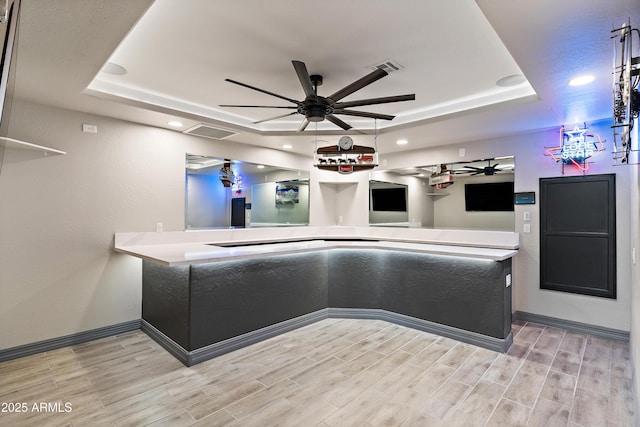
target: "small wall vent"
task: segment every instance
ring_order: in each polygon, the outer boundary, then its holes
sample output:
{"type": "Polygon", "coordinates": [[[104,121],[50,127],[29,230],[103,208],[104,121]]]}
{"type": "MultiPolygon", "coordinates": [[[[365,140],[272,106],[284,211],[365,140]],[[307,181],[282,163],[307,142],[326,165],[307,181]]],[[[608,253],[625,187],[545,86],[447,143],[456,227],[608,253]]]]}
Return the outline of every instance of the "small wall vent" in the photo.
{"type": "Polygon", "coordinates": [[[188,129],[182,133],[213,139],[223,139],[237,134],[237,132],[232,131],[225,129],[215,127],[202,123],[199,124],[188,129]]]}
{"type": "Polygon", "coordinates": [[[369,67],[372,70],[381,69],[387,72],[388,73],[390,73],[404,69],[404,67],[397,62],[397,61],[389,59],[377,64],[375,64],[369,67]]]}

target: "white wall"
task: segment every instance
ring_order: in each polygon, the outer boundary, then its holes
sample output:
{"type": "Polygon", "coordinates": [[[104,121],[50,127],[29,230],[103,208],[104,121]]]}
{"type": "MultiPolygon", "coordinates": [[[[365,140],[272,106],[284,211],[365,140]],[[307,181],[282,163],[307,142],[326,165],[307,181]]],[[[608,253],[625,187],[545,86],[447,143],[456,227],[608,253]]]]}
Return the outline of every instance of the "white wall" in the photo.
{"type": "MultiPolygon", "coordinates": [[[[630,283],[632,287],[631,292],[631,331],[630,336],[632,356],[632,361],[634,369],[634,387],[633,387],[636,404],[635,413],[640,415],[640,408],[638,394],[640,390],[640,280],[640,220],[638,212],[640,212],[640,174],[638,165],[626,166],[630,171],[629,214],[632,219],[630,228],[628,231],[631,237],[631,253],[635,252],[635,263],[632,262],[630,283]]],[[[636,147],[639,142],[638,137],[639,136],[638,129],[640,123],[637,119],[632,134],[632,140],[636,147]]],[[[634,157],[634,162],[638,161],[638,152],[634,157]]]]}
{"type": "Polygon", "coordinates": [[[184,230],[185,220],[185,156],[187,152],[259,163],[263,162],[290,169],[310,167],[311,160],[291,153],[190,136],[175,132],[87,114],[37,105],[14,99],[9,132],[11,137],[64,150],[68,155],[43,157],[40,152],[7,149],[0,178],[0,349],[7,348],[137,319],[141,316],[141,270],[139,260],[111,251],[114,232],[155,231],[157,222],[162,222],[166,231],[184,230]],[[98,125],[98,134],[83,134],[80,129],[83,123],[98,125]]]}
{"type": "MultiPolygon", "coordinates": [[[[7,149],[0,179],[0,348],[6,348],[140,318],[140,262],[134,258],[114,253],[111,248],[114,232],[154,231],[157,222],[162,222],[166,231],[183,230],[185,209],[184,161],[186,152],[274,165],[294,169],[310,168],[310,225],[368,225],[368,172],[342,176],[310,167],[312,160],[285,152],[193,137],[179,133],[91,115],[46,107],[15,100],[11,118],[10,136],[68,151],[68,155],[43,157],[40,153],[7,149]],[[98,125],[98,134],[81,134],[82,122],[98,125]]],[[[613,300],[539,289],[539,206],[516,206],[516,230],[522,230],[524,209],[532,211],[532,233],[521,235],[521,247],[514,263],[514,309],[629,331],[631,320],[631,214],[637,222],[637,195],[631,212],[630,195],[637,192],[637,175],[632,188],[629,177],[635,167],[612,167],[610,144],[608,150],[595,158],[590,173],[615,173],[617,188],[618,263],[617,272],[618,298],[613,300]]],[[[544,148],[557,142],[557,129],[453,146],[383,155],[389,169],[511,155],[516,157],[515,191],[538,191],[538,178],[562,175],[560,166],[544,155],[544,148]],[[466,157],[458,157],[458,148],[466,148],[466,157]]],[[[610,140],[610,122],[590,128],[610,140]]],[[[637,283],[638,273],[636,266],[633,272],[637,283]]],[[[640,299],[634,292],[634,302],[640,299]]],[[[638,242],[637,230],[633,241],[638,242]]]]}
{"type": "MultiPolygon", "coordinates": [[[[401,184],[407,186],[407,214],[404,220],[409,222],[410,226],[415,227],[432,227],[434,219],[433,213],[434,201],[433,197],[428,195],[432,190],[428,183],[428,179],[422,179],[417,177],[401,175],[392,172],[374,170],[368,176],[372,180],[401,184]]],[[[375,222],[391,222],[381,218],[375,218],[380,216],[381,212],[377,212],[374,216],[374,221],[372,220],[370,211],[370,223],[375,222]]]]}
{"type": "Polygon", "coordinates": [[[296,224],[305,225],[309,223],[309,185],[302,183],[298,183],[298,203],[294,203],[276,204],[276,187],[281,184],[274,182],[269,182],[265,183],[252,185],[251,190],[252,197],[251,218],[251,225],[270,224],[296,224]]]}
{"type": "Polygon", "coordinates": [[[481,175],[473,176],[456,175],[454,183],[441,192],[448,195],[435,197],[434,204],[434,228],[454,228],[511,231],[515,231],[515,216],[513,211],[509,212],[467,212],[465,209],[465,184],[470,183],[503,182],[513,182],[514,175],[510,173],[500,173],[490,176],[481,175]]]}
{"type": "Polygon", "coordinates": [[[208,173],[186,172],[186,220],[185,227],[188,229],[226,227],[230,227],[231,223],[231,188],[224,187],[219,178],[219,172],[217,169],[213,172],[208,173]]]}

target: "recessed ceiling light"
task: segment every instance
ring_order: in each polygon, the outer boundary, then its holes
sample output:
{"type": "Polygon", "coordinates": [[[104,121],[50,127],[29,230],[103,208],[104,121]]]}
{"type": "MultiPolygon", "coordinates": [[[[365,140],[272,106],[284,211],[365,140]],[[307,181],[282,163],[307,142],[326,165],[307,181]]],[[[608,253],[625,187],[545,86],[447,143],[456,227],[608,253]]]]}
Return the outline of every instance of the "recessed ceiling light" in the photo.
{"type": "Polygon", "coordinates": [[[183,125],[183,123],[178,121],[169,121],[168,124],[169,126],[174,127],[182,127],[183,125]]]}
{"type": "Polygon", "coordinates": [[[584,75],[571,79],[568,84],[571,86],[579,86],[588,84],[594,81],[595,80],[595,76],[591,75],[584,75]]]}
{"type": "Polygon", "coordinates": [[[527,81],[524,75],[518,74],[514,75],[511,75],[504,77],[500,79],[496,82],[496,85],[502,87],[509,87],[516,86],[520,84],[524,83],[527,81]]]}
{"type": "Polygon", "coordinates": [[[406,145],[408,144],[408,140],[404,139],[400,139],[396,141],[396,144],[399,145],[406,145]]]}
{"type": "Polygon", "coordinates": [[[108,62],[102,67],[101,71],[107,74],[116,75],[124,75],[128,72],[127,71],[124,67],[115,63],[109,62],[108,62]]]}
{"type": "Polygon", "coordinates": [[[266,167],[263,165],[257,165],[258,170],[259,169],[262,169],[266,167]]]}
{"type": "Polygon", "coordinates": [[[287,149],[292,149],[293,147],[293,146],[289,144],[286,144],[282,146],[282,148],[287,149]]]}

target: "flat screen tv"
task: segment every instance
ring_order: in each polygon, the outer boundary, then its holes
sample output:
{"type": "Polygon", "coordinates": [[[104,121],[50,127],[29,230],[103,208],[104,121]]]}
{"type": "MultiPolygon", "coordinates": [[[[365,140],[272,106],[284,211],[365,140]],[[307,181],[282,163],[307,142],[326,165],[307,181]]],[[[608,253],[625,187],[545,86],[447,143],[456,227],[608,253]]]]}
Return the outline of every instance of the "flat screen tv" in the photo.
{"type": "Polygon", "coordinates": [[[399,188],[374,188],[371,190],[372,204],[372,211],[406,211],[407,209],[406,189],[398,187],[399,188]]]}
{"type": "Polygon", "coordinates": [[[514,211],[514,182],[492,182],[490,183],[485,183],[465,184],[465,211],[514,211]]]}
{"type": "Polygon", "coordinates": [[[6,143],[5,139],[8,135],[9,118],[13,94],[15,75],[15,64],[16,58],[20,0],[7,1],[7,9],[0,12],[0,35],[3,47],[0,65],[0,172],[1,172],[4,153],[6,143]]]}

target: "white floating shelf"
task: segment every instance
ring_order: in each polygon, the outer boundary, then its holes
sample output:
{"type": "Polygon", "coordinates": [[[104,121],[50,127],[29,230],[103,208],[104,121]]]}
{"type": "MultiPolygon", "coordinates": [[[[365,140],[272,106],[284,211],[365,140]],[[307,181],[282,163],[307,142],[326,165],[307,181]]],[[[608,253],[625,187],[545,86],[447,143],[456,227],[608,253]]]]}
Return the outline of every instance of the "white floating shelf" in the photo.
{"type": "Polygon", "coordinates": [[[42,151],[46,155],[50,154],[61,155],[66,155],[67,153],[63,151],[49,147],[39,145],[7,137],[0,137],[0,140],[6,141],[6,147],[25,150],[36,151],[42,151]]]}

